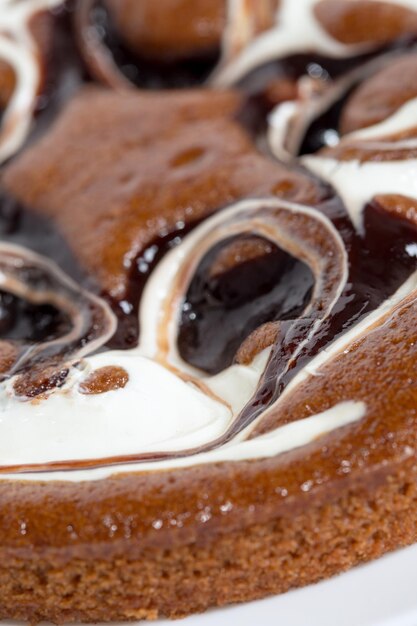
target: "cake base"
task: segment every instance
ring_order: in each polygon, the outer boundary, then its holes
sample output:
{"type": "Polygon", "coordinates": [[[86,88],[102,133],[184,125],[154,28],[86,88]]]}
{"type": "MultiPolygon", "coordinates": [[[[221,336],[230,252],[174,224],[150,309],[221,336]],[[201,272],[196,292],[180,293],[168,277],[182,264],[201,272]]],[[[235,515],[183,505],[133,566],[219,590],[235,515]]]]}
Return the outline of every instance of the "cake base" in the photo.
{"type": "Polygon", "coordinates": [[[415,464],[410,459],[393,473],[388,473],[362,485],[342,487],[339,497],[322,502],[315,494],[316,503],[290,518],[284,509],[268,524],[256,524],[232,533],[211,534],[206,542],[203,536],[188,545],[140,550],[136,542],[125,541],[123,550],[114,555],[114,546],[102,544],[99,548],[102,558],[71,558],[71,550],[34,550],[31,560],[19,557],[17,549],[15,556],[5,558],[5,549],[0,560],[0,619],[9,618],[33,622],[45,620],[57,623],[153,619],[160,617],[179,618],[217,606],[257,599],[322,580],[417,540],[417,492],[415,464]]]}

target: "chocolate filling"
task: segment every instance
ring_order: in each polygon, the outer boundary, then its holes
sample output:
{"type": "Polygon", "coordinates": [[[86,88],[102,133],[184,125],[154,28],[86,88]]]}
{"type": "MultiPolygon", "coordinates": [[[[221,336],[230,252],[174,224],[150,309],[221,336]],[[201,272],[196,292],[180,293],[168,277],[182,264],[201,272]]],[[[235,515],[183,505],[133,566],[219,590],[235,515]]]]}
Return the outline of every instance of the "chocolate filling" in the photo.
{"type": "Polygon", "coordinates": [[[49,341],[56,339],[68,333],[71,327],[71,323],[69,317],[55,306],[48,304],[35,305],[22,298],[16,296],[8,292],[0,290],[0,335],[2,339],[27,343],[35,343],[49,341]]]}
{"type": "Polygon", "coordinates": [[[412,245],[417,242],[417,230],[413,224],[387,214],[375,201],[365,207],[365,233],[363,237],[358,236],[352,229],[338,200],[329,202],[326,209],[343,237],[349,257],[349,278],[346,287],[331,316],[325,321],[294,362],[291,368],[284,371],[286,362],[298,345],[305,321],[301,316],[295,325],[285,321],[281,326],[281,332],[260,385],[255,395],[243,411],[233,431],[243,429],[276,400],[301,368],[305,366],[312,357],[339,337],[381,304],[397,290],[417,267],[412,245]]]}
{"type": "Polygon", "coordinates": [[[27,209],[7,194],[0,190],[0,240],[24,247],[50,258],[60,266],[62,270],[77,282],[89,288],[95,288],[91,283],[91,278],[87,278],[68,246],[65,240],[56,229],[51,221],[32,210],[27,209]]]}
{"type": "Polygon", "coordinates": [[[309,301],[314,281],[312,273],[308,266],[276,246],[270,246],[270,250],[257,258],[241,262],[221,274],[211,275],[210,270],[221,250],[234,240],[229,239],[215,246],[205,257],[200,264],[188,290],[182,309],[181,325],[178,338],[178,346],[182,358],[189,363],[211,374],[218,373],[232,364],[237,351],[245,339],[257,328],[267,322],[281,320],[294,319],[300,315],[309,301]]]}

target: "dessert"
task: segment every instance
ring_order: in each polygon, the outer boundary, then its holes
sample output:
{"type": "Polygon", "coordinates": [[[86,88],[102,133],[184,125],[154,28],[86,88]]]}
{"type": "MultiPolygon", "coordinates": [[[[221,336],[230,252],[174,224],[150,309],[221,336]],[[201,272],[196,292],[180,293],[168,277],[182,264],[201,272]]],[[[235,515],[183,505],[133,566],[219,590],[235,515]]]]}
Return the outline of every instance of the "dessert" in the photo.
{"type": "Polygon", "coordinates": [[[133,3],[83,0],[63,5],[59,0],[0,1],[0,62],[2,122],[0,138],[0,618],[55,622],[132,620],[176,617],[309,584],[416,541],[416,405],[417,232],[415,47],[417,3],[412,0],[314,0],[182,4],[189,29],[201,19],[213,25],[211,44],[195,30],[180,43],[168,19],[163,29],[154,13],[173,10],[177,3],[133,3]]]}

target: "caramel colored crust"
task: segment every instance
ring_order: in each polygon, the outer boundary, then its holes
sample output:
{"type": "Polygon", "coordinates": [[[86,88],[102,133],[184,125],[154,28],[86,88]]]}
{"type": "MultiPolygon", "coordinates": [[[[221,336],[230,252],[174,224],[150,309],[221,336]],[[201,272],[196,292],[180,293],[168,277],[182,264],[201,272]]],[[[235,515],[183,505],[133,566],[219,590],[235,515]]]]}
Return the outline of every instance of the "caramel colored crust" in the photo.
{"type": "Polygon", "coordinates": [[[322,376],[306,379],[262,428],[262,433],[281,424],[319,412],[344,400],[362,400],[366,405],[366,416],[358,423],[332,432],[309,445],[271,459],[200,466],[184,470],[115,476],[103,481],[76,483],[50,483],[0,482],[0,615],[28,620],[83,621],[180,615],[231,602],[252,599],[316,581],[416,540],[417,494],[416,475],[417,469],[416,388],[412,375],[417,349],[417,303],[411,298],[393,314],[325,367],[322,376]]]}
{"type": "Polygon", "coordinates": [[[115,93],[97,89],[87,90],[72,101],[45,138],[32,148],[28,149],[5,170],[2,181],[6,190],[24,204],[53,219],[82,265],[113,298],[121,300],[125,297],[132,265],[136,257],[159,236],[176,230],[178,223],[192,223],[241,198],[274,195],[297,202],[315,204],[323,197],[323,187],[305,175],[291,171],[258,153],[247,133],[235,119],[242,106],[242,97],[234,92],[187,91],[159,94],[115,93]]]}
{"type": "Polygon", "coordinates": [[[251,333],[247,339],[243,342],[238,351],[235,358],[236,363],[247,365],[251,363],[257,354],[276,343],[279,333],[279,322],[267,322],[251,333]]]}
{"type": "Polygon", "coordinates": [[[198,533],[193,542],[173,549],[169,547],[141,548],[139,538],[124,540],[115,551],[110,538],[101,547],[101,554],[90,561],[81,558],[45,553],[42,549],[31,552],[31,561],[1,549],[0,572],[0,618],[13,618],[32,622],[46,619],[58,623],[66,621],[101,621],[129,619],[154,619],[160,616],[180,617],[215,606],[255,599],[321,580],[368,560],[376,558],[388,551],[411,543],[417,539],[416,522],[417,510],[416,465],[409,463],[397,468],[389,475],[379,474],[377,484],[359,484],[348,486],[346,480],[338,486],[338,492],[332,501],[322,502],[319,496],[311,503],[308,494],[298,499],[296,512],[289,519],[286,511],[277,506],[275,514],[269,522],[251,524],[232,533],[218,531],[207,536],[198,533]]]}
{"type": "Polygon", "coordinates": [[[408,54],[391,61],[389,65],[378,72],[357,88],[344,106],[340,122],[340,129],[342,134],[349,133],[381,122],[395,113],[406,102],[417,97],[417,54],[408,54]]]}
{"type": "Polygon", "coordinates": [[[215,51],[219,47],[222,34],[226,21],[226,0],[157,0],[108,0],[104,0],[121,35],[133,51],[143,56],[155,58],[170,59],[174,58],[200,56],[215,51]]]}
{"type": "Polygon", "coordinates": [[[415,12],[407,8],[381,1],[367,0],[322,0],[315,6],[315,15],[325,30],[334,38],[344,44],[361,44],[366,43],[383,44],[405,35],[413,35],[417,33],[417,17],[415,12]]]}

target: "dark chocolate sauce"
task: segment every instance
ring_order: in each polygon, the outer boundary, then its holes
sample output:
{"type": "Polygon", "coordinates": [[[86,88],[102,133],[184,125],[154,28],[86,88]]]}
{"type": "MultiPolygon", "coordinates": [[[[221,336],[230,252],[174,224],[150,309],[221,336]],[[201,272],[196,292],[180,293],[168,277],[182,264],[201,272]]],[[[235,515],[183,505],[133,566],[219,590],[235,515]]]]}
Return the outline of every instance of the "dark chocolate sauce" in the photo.
{"type": "MultiPolygon", "coordinates": [[[[35,211],[24,207],[14,199],[0,192],[0,240],[27,248],[51,259],[69,276],[80,285],[92,293],[102,296],[110,305],[118,320],[118,328],[107,346],[112,349],[128,349],[137,345],[139,334],[138,312],[141,295],[151,272],[168,251],[180,244],[182,240],[197,224],[190,224],[172,233],[162,236],[145,249],[132,265],[126,299],[120,302],[113,300],[105,293],[101,293],[98,285],[91,277],[85,273],[72,253],[65,240],[50,221],[35,211]]],[[[13,315],[13,305],[3,301],[0,315],[6,316],[13,315]]],[[[58,319],[50,324],[60,325],[58,319]]],[[[4,337],[0,329],[0,338],[4,337]]]]}
{"type": "Polygon", "coordinates": [[[203,259],[188,290],[183,307],[178,343],[180,354],[185,361],[211,374],[218,373],[233,363],[237,350],[246,338],[257,328],[266,322],[296,318],[301,314],[309,300],[314,280],[311,270],[305,264],[272,244],[269,253],[250,261],[245,261],[219,275],[210,276],[210,269],[220,250],[234,240],[229,239],[215,246],[203,259]]]}
{"type": "Polygon", "coordinates": [[[294,323],[286,322],[282,323],[280,340],[274,345],[271,358],[255,396],[245,408],[229,437],[246,426],[277,399],[288,384],[300,370],[320,351],[351,328],[393,294],[417,268],[415,249],[417,241],[417,228],[410,223],[395,217],[388,216],[375,202],[365,207],[365,234],[362,238],[354,232],[340,202],[335,199],[322,208],[337,226],[344,240],[349,259],[349,281],[332,314],[321,326],[319,330],[298,357],[293,368],[285,372],[285,363],[298,345],[298,335],[305,322],[302,317],[294,323]]]}
{"type": "Polygon", "coordinates": [[[354,90],[354,87],[348,91],[332,105],[321,115],[314,119],[306,131],[299,150],[299,155],[313,154],[323,148],[338,142],[340,137],[339,124],[342,111],[349,97],[354,90]]]}
{"type": "Polygon", "coordinates": [[[110,304],[118,320],[118,329],[107,347],[114,349],[128,349],[136,346],[138,342],[140,329],[138,315],[140,300],[147,281],[152,272],[167,252],[180,244],[185,236],[194,229],[199,222],[194,222],[156,239],[137,257],[131,268],[126,298],[120,302],[111,299],[105,294],[101,294],[110,304]]]}
{"type": "Polygon", "coordinates": [[[35,211],[27,209],[5,193],[0,191],[0,240],[19,245],[51,259],[66,273],[77,282],[90,289],[97,290],[92,280],[85,275],[65,240],[56,229],[51,221],[40,215],[35,211]]]}
{"type": "MultiPolygon", "coordinates": [[[[359,77],[341,94],[339,99],[333,103],[320,115],[312,121],[310,125],[306,130],[302,143],[299,150],[299,156],[317,152],[321,149],[336,144],[340,137],[340,118],[343,110],[349,98],[358,86],[366,77],[359,77]]],[[[386,60],[392,59],[406,51],[417,51],[415,40],[407,40],[404,44],[404,48],[394,47],[386,52],[390,53],[386,60]]],[[[374,71],[378,71],[376,67],[374,71]]]]}
{"type": "MultiPolygon", "coordinates": [[[[24,250],[30,250],[52,260],[75,282],[69,285],[51,268],[41,266],[23,255],[19,257],[20,263],[14,271],[13,282],[24,283],[28,291],[38,297],[32,301],[3,288],[0,292],[0,339],[12,342],[17,347],[19,359],[9,372],[2,374],[0,378],[18,373],[23,374],[25,395],[34,397],[62,380],[62,376],[58,376],[64,362],[71,354],[75,355],[86,346],[95,342],[104,332],[106,339],[111,335],[109,315],[102,304],[87,297],[78,289],[77,285],[83,286],[89,292],[97,292],[96,286],[81,270],[64,240],[49,221],[33,211],[26,210],[15,201],[3,194],[0,198],[0,241],[20,246],[24,250]],[[67,301],[67,312],[49,301],[51,294],[59,295],[61,302],[67,301]],[[70,307],[73,311],[70,317],[68,311],[70,307]],[[76,326],[77,332],[71,332],[76,326]]],[[[23,382],[19,385],[23,391],[23,382]]]]}
{"type": "Polygon", "coordinates": [[[253,329],[268,321],[280,320],[280,333],[262,382],[255,396],[245,409],[229,434],[231,438],[280,396],[281,393],[301,368],[322,349],[326,347],[394,293],[417,267],[415,252],[417,240],[417,229],[411,224],[388,215],[376,204],[367,206],[365,212],[365,234],[362,238],[355,232],[339,199],[333,198],[318,208],[329,217],[342,237],[348,254],[349,264],[349,280],[330,317],[322,323],[320,329],[306,345],[292,368],[286,371],[288,360],[298,346],[306,327],[312,321],[299,315],[306,305],[312,286],[312,274],[305,265],[276,249],[274,253],[259,260],[242,264],[221,276],[210,277],[210,266],[218,250],[214,248],[201,262],[188,291],[183,312],[178,344],[182,358],[196,367],[211,373],[221,371],[233,362],[233,354],[253,329]]]}
{"type": "Polygon", "coordinates": [[[34,305],[8,292],[0,290],[0,335],[1,339],[22,342],[26,344],[44,342],[59,338],[69,332],[71,325],[70,319],[61,311],[49,304],[34,305]]]}

